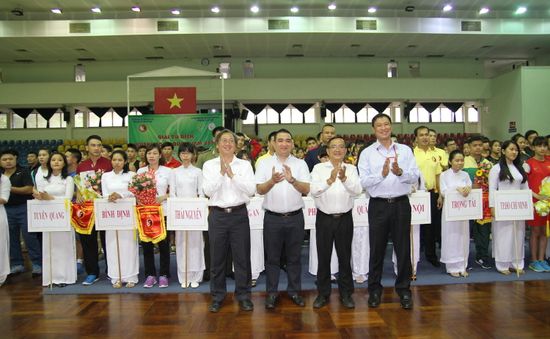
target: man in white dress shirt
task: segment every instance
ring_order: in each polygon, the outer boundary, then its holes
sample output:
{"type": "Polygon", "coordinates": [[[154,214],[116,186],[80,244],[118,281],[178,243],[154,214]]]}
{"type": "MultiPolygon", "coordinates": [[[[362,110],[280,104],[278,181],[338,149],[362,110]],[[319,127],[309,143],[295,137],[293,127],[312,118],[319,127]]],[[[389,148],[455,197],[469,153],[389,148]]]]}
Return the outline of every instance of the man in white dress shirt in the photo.
{"type": "Polygon", "coordinates": [[[396,291],[400,297],[401,306],[405,309],[412,309],[413,305],[410,289],[410,285],[412,270],[410,255],[410,233],[411,209],[408,197],[412,185],[418,181],[419,171],[411,149],[407,146],[393,142],[391,138],[391,118],[384,114],[378,114],[373,117],[372,125],[377,141],[362,152],[358,165],[361,183],[370,196],[368,212],[369,224],[370,254],[368,284],[369,297],[368,302],[369,307],[378,307],[381,301],[382,288],[381,281],[387,242],[390,232],[397,258],[397,268],[398,272],[395,287],[396,291]]]}
{"type": "Polygon", "coordinates": [[[209,199],[210,212],[208,218],[208,227],[211,259],[210,286],[212,301],[208,309],[214,313],[219,312],[226,294],[225,268],[229,248],[233,255],[235,273],[235,295],[239,302],[240,309],[246,311],[253,311],[253,305],[250,299],[251,287],[250,232],[248,214],[246,205],[255,193],[254,173],[250,162],[237,158],[234,154],[236,148],[237,138],[235,134],[227,129],[216,135],[215,141],[219,156],[204,163],[203,170],[203,191],[209,199]]]}
{"type": "Polygon", "coordinates": [[[302,307],[306,305],[299,293],[301,289],[301,247],[304,236],[304,218],[302,209],[305,205],[301,196],[309,193],[310,185],[310,177],[307,165],[304,160],[298,159],[291,154],[294,143],[291,133],[284,129],[277,131],[275,139],[275,154],[261,162],[256,170],[257,193],[265,195],[263,206],[265,211],[264,222],[264,246],[266,253],[266,288],[267,294],[265,306],[268,309],[274,309],[277,301],[281,253],[284,247],[286,251],[288,283],[287,292],[292,301],[297,305],[302,307]]]}
{"type": "Polygon", "coordinates": [[[339,265],[338,286],[342,305],[347,308],[354,308],[355,304],[351,296],[354,291],[351,263],[351,250],[353,234],[353,226],[352,211],[355,197],[361,193],[362,189],[358,174],[355,166],[343,163],[347,151],[344,138],[336,136],[329,140],[327,144],[327,150],[329,161],[315,165],[311,174],[311,192],[317,208],[316,223],[316,237],[318,262],[317,281],[318,295],[313,304],[313,308],[320,308],[328,303],[331,292],[331,272],[330,267],[333,243],[336,249],[339,265]]]}

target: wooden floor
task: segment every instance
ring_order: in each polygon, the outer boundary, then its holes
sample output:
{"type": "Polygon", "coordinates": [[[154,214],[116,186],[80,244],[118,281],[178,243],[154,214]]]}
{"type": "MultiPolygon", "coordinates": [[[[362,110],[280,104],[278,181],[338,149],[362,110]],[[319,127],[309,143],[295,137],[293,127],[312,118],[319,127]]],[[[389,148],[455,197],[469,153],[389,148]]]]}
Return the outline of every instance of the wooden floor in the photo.
{"type": "Polygon", "coordinates": [[[0,290],[0,338],[54,338],[91,337],[114,338],[233,337],[277,338],[290,337],[317,337],[332,338],[336,337],[379,338],[405,337],[424,338],[550,338],[550,281],[431,286],[414,287],[413,292],[415,306],[412,311],[402,310],[392,289],[386,288],[381,307],[377,309],[368,309],[365,289],[358,289],[354,296],[357,306],[355,310],[347,310],[339,305],[337,292],[333,293],[329,306],[316,311],[311,308],[316,292],[304,292],[307,304],[305,308],[296,307],[285,297],[275,311],[265,311],[263,302],[264,293],[253,293],[254,312],[241,312],[230,295],[218,315],[207,312],[209,295],[196,293],[164,294],[43,295],[39,279],[33,279],[27,274],[10,279],[0,290]]]}

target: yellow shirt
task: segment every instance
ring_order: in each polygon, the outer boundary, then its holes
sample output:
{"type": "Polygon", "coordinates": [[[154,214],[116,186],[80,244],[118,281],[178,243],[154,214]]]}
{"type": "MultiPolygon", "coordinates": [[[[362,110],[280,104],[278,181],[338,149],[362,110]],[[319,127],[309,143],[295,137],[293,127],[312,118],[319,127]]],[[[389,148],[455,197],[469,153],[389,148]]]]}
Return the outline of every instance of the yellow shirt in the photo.
{"type": "Polygon", "coordinates": [[[434,150],[436,153],[442,169],[442,171],[446,170],[448,167],[448,156],[449,156],[443,149],[435,147],[434,150]]]}
{"type": "Polygon", "coordinates": [[[272,156],[274,154],[270,154],[269,152],[266,153],[256,159],[255,166],[253,167],[257,168],[259,163],[263,160],[267,158],[272,156]]]}
{"type": "Polygon", "coordinates": [[[439,156],[434,150],[428,149],[426,152],[418,147],[414,148],[414,155],[419,169],[422,175],[425,180],[426,189],[429,190],[436,189],[436,178],[442,171],[441,162],[440,164],[439,156]]]}

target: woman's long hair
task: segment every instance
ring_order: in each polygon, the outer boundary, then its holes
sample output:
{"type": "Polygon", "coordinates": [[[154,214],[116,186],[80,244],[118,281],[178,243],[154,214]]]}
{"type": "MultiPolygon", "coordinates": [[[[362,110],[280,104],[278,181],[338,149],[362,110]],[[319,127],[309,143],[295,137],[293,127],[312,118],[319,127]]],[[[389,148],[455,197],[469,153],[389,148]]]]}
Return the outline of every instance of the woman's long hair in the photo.
{"type": "Polygon", "coordinates": [[[48,182],[52,175],[52,172],[51,161],[54,156],[58,155],[62,157],[64,164],[64,165],[61,171],[61,178],[64,179],[68,176],[67,160],[64,154],[62,153],[56,152],[52,152],[54,153],[51,153],[47,163],[47,175],[43,177],[48,180],[48,182]]]}
{"type": "Polygon", "coordinates": [[[527,180],[527,174],[523,168],[522,163],[520,156],[521,152],[517,143],[511,140],[507,140],[502,143],[501,147],[503,155],[500,158],[498,163],[500,166],[499,181],[509,180],[512,183],[514,179],[507,164],[506,157],[504,153],[508,146],[512,144],[516,146],[518,153],[516,157],[513,161],[513,164],[523,177],[522,183],[525,183],[527,180]]]}

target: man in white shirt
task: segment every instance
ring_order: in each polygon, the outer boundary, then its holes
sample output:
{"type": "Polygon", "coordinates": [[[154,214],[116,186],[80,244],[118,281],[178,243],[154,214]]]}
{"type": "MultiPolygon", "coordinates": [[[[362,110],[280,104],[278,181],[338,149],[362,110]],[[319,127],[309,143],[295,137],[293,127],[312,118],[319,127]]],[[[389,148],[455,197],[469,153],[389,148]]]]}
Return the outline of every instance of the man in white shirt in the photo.
{"type": "Polygon", "coordinates": [[[339,265],[338,286],[342,305],[347,308],[354,308],[355,304],[351,296],[354,291],[351,263],[351,250],[353,234],[353,226],[352,211],[355,197],[361,193],[362,189],[358,174],[355,166],[343,163],[347,150],[344,138],[336,136],[329,140],[327,144],[327,150],[329,161],[315,165],[311,174],[311,192],[317,208],[316,223],[316,238],[318,263],[317,280],[318,295],[313,304],[313,308],[320,308],[328,303],[331,292],[331,276],[330,266],[333,244],[336,249],[339,265]]]}
{"type": "Polygon", "coordinates": [[[310,185],[310,177],[307,165],[304,160],[298,159],[290,154],[294,145],[291,133],[283,128],[277,132],[275,139],[275,155],[262,161],[256,171],[257,193],[265,195],[263,206],[265,211],[264,222],[264,246],[266,253],[266,288],[267,294],[265,308],[274,309],[277,301],[281,252],[285,247],[287,260],[288,285],[287,292],[292,301],[299,306],[305,306],[305,302],[299,294],[301,290],[301,245],[304,238],[304,218],[302,209],[305,205],[301,196],[309,193],[310,185]]]}
{"type": "Polygon", "coordinates": [[[253,305],[250,299],[251,288],[250,229],[246,205],[255,193],[254,173],[250,162],[237,158],[234,154],[236,148],[237,138],[235,134],[227,129],[216,135],[215,141],[219,156],[204,163],[203,170],[203,192],[210,198],[209,203],[208,229],[211,259],[210,286],[212,301],[208,309],[215,314],[221,307],[226,294],[225,268],[228,250],[231,249],[233,256],[235,272],[235,295],[239,302],[240,309],[246,311],[253,311],[253,305]]]}
{"type": "Polygon", "coordinates": [[[410,289],[412,270],[410,255],[410,233],[411,209],[408,197],[412,185],[417,182],[420,174],[411,149],[407,146],[395,143],[391,139],[391,118],[384,114],[378,114],[373,117],[372,125],[377,141],[363,151],[359,158],[358,167],[362,186],[366,189],[370,197],[368,210],[370,254],[368,284],[369,297],[368,305],[373,308],[379,306],[383,289],[381,282],[386,247],[390,232],[397,258],[397,268],[398,272],[395,287],[396,291],[400,297],[401,306],[405,309],[412,309],[413,305],[410,289]]]}

